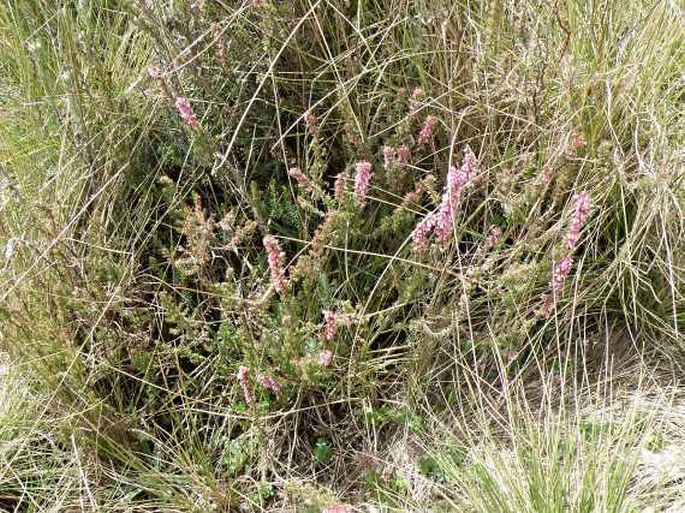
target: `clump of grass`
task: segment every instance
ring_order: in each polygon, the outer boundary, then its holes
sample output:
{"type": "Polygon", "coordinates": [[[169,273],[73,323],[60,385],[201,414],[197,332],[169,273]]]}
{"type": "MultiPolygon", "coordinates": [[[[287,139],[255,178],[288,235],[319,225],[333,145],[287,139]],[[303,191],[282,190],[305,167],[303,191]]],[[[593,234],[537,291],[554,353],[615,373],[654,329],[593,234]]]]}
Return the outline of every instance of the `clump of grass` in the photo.
{"type": "MultiPolygon", "coordinates": [[[[63,6],[36,0],[8,3],[0,18],[7,118],[1,118],[3,172],[7,175],[0,240],[6,249],[0,294],[5,349],[18,359],[30,358],[38,389],[46,399],[40,416],[56,408],[71,422],[54,429],[73,438],[82,465],[95,470],[91,503],[108,504],[121,495],[111,483],[126,483],[128,504],[139,508],[268,510],[301,499],[306,508],[323,508],[372,498],[364,481],[370,462],[400,428],[418,429],[421,409],[439,411],[461,405],[474,423],[485,415],[488,393],[508,383],[572,376],[586,386],[598,358],[613,351],[607,333],[620,333],[629,353],[677,361],[682,349],[683,169],[679,153],[683,58],[677,51],[684,38],[674,4],[598,7],[576,1],[562,8],[527,2],[516,8],[502,1],[469,4],[253,2],[232,6],[213,2],[63,6]],[[304,476],[315,482],[313,491],[295,484],[304,476]],[[312,500],[322,488],[330,489],[330,500],[312,500]]],[[[512,419],[512,444],[529,444],[518,460],[520,472],[557,472],[562,488],[548,491],[559,504],[591,471],[622,484],[629,472],[611,465],[604,441],[560,446],[575,439],[552,422],[541,438],[531,436],[534,414],[524,409],[512,419]],[[531,454],[569,456],[550,466],[526,467],[531,454]],[[568,458],[579,449],[596,455],[576,474],[568,458]]],[[[491,487],[501,476],[475,464],[470,488],[491,487]]],[[[592,498],[609,509],[625,499],[612,491],[592,498]]],[[[432,455],[424,472],[446,479],[432,455]]],[[[515,505],[533,504],[533,498],[521,495],[515,505]]],[[[18,452],[30,451],[28,436],[18,452]]]]}

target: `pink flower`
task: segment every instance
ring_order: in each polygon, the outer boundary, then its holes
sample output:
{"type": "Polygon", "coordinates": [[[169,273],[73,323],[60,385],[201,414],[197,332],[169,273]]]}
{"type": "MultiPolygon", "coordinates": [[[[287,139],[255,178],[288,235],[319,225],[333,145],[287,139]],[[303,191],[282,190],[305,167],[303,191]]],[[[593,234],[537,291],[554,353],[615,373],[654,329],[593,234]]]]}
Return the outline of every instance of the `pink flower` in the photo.
{"type": "Polygon", "coordinates": [[[151,78],[155,80],[163,95],[169,102],[173,103],[174,97],[171,92],[168,85],[165,80],[162,72],[157,66],[151,65],[148,69],[148,74],[151,78]]]}
{"type": "Polygon", "coordinates": [[[545,184],[547,184],[551,182],[553,177],[553,168],[549,165],[545,166],[542,172],[541,177],[541,181],[545,184]]]}
{"type": "Polygon", "coordinates": [[[355,194],[360,206],[364,206],[366,202],[366,198],[372,174],[372,164],[366,161],[361,161],[356,164],[355,187],[355,194]]]}
{"type": "Polygon", "coordinates": [[[327,367],[331,363],[333,355],[332,351],[326,349],[321,351],[318,358],[318,364],[323,367],[327,367]]]}
{"type": "Polygon", "coordinates": [[[438,211],[435,230],[436,237],[441,248],[445,249],[450,236],[453,230],[455,212],[461,196],[461,192],[471,179],[474,169],[474,165],[475,157],[471,151],[466,150],[461,168],[458,171],[453,165],[449,170],[447,178],[447,183],[443,193],[440,207],[438,211]]]}
{"type": "Polygon", "coordinates": [[[355,319],[355,314],[345,313],[340,315],[339,314],[339,319],[341,319],[343,323],[347,328],[351,327],[355,319]]]}
{"type": "MultiPolygon", "coordinates": [[[[557,293],[562,291],[564,283],[570,273],[573,263],[572,252],[576,249],[580,236],[580,232],[584,223],[588,216],[591,205],[591,201],[589,196],[585,191],[574,196],[575,207],[570,222],[569,230],[566,237],[565,243],[565,247],[570,253],[565,256],[561,261],[554,266],[550,282],[550,286],[553,292],[557,293]]],[[[556,295],[547,298],[547,303],[545,309],[546,313],[550,313],[551,309],[554,305],[556,295]]]]}
{"type": "Polygon", "coordinates": [[[346,177],[344,173],[339,173],[336,178],[334,185],[334,195],[336,199],[341,199],[344,193],[345,189],[345,185],[346,177]]]}
{"type": "Polygon", "coordinates": [[[396,154],[398,166],[402,167],[408,165],[410,158],[410,151],[407,145],[403,145],[398,148],[396,154]]]}
{"type": "Polygon", "coordinates": [[[152,78],[157,79],[162,78],[162,73],[160,69],[156,66],[153,65],[148,68],[148,75],[152,78]]]}
{"type": "Polygon", "coordinates": [[[428,246],[428,238],[436,223],[436,217],[434,213],[430,213],[420,222],[417,225],[411,234],[413,249],[418,252],[424,251],[428,246]]]}
{"type": "Polygon", "coordinates": [[[354,513],[354,511],[350,506],[346,505],[335,505],[324,508],[321,513],[354,513]]]}
{"type": "Polygon", "coordinates": [[[454,214],[461,194],[461,190],[465,182],[464,178],[454,166],[451,166],[447,176],[447,183],[443,193],[441,203],[437,215],[435,231],[436,236],[441,247],[444,249],[452,232],[454,223],[454,214]]]}
{"type": "Polygon", "coordinates": [[[389,169],[396,160],[396,150],[392,147],[388,146],[384,146],[383,150],[384,160],[384,169],[389,169]]]}
{"type": "Polygon", "coordinates": [[[249,367],[242,365],[239,368],[237,375],[237,378],[243,393],[246,404],[251,404],[253,402],[253,398],[249,384],[249,367]]]}
{"type": "Polygon", "coordinates": [[[225,36],[220,23],[215,23],[211,24],[211,29],[215,38],[217,47],[217,53],[219,58],[222,63],[225,63],[226,43],[225,36]]]}
{"type": "Polygon", "coordinates": [[[463,189],[470,181],[475,169],[475,156],[470,149],[466,149],[462,165],[459,171],[451,165],[447,178],[447,183],[443,192],[441,202],[437,212],[429,214],[417,225],[412,233],[413,247],[415,251],[422,251],[427,249],[430,232],[435,228],[435,233],[441,248],[445,248],[453,229],[455,212],[463,189]]]}
{"type": "Polygon", "coordinates": [[[200,127],[199,123],[195,117],[190,104],[187,98],[178,96],[176,99],[175,105],[182,119],[188,124],[192,127],[196,129],[200,127]]]}
{"type": "Polygon", "coordinates": [[[419,199],[419,195],[418,191],[414,190],[407,193],[406,193],[403,199],[403,204],[406,205],[412,203],[417,203],[419,199]]]}
{"type": "Polygon", "coordinates": [[[430,115],[426,117],[426,118],[419,134],[417,141],[419,145],[423,145],[429,142],[433,136],[438,120],[435,116],[430,115]]]}
{"type": "Polygon", "coordinates": [[[423,100],[425,96],[423,88],[418,87],[413,90],[412,95],[410,99],[409,106],[409,114],[414,115],[418,111],[422,104],[423,100]]]}
{"type": "Polygon", "coordinates": [[[301,187],[309,189],[311,188],[311,184],[307,176],[306,176],[299,168],[295,167],[288,170],[288,175],[295,179],[301,187]]]}
{"type": "Polygon", "coordinates": [[[550,282],[550,286],[554,292],[559,292],[563,289],[563,285],[571,270],[573,263],[573,258],[570,256],[565,256],[560,262],[556,264],[553,270],[552,277],[550,282]]]}
{"type": "Polygon", "coordinates": [[[327,341],[332,342],[335,337],[337,326],[337,322],[338,318],[336,312],[329,310],[325,310],[323,311],[325,326],[325,337],[327,341]]]}
{"type": "Polygon", "coordinates": [[[281,250],[280,246],[276,238],[270,235],[266,235],[263,240],[263,244],[267,252],[267,257],[270,273],[271,282],[277,292],[282,293],[286,290],[285,272],[282,266],[282,261],[285,255],[281,250]]]}
{"type": "Polygon", "coordinates": [[[566,248],[570,251],[574,251],[580,238],[580,231],[588,215],[590,209],[591,203],[589,195],[585,192],[583,192],[574,196],[575,206],[573,215],[572,213],[569,231],[566,237],[566,248]]]}
{"type": "Polygon", "coordinates": [[[265,389],[277,392],[281,389],[281,384],[273,378],[263,374],[260,374],[256,381],[265,389]]]}
{"type": "Polygon", "coordinates": [[[570,147],[571,151],[576,152],[581,149],[587,146],[587,143],[582,134],[576,132],[573,133],[571,138],[570,147]]]}

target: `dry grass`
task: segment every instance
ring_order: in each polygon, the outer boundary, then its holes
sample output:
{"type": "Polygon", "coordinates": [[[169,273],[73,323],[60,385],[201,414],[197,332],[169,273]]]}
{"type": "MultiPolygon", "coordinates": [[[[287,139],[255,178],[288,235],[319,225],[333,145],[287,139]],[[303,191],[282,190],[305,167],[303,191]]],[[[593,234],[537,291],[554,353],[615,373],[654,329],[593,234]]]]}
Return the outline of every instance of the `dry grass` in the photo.
{"type": "Polygon", "coordinates": [[[13,361],[7,407],[3,410],[1,502],[7,510],[50,511],[316,511],[347,502],[362,510],[609,511],[675,507],[680,490],[678,458],[662,473],[658,461],[680,443],[679,399],[684,320],[683,142],[683,11],[675,2],[449,2],[250,2],[104,3],[95,1],[57,7],[49,1],[5,1],[0,13],[1,96],[0,137],[0,310],[3,348],[13,361]],[[437,209],[450,165],[461,166],[464,147],[474,152],[478,168],[461,196],[446,249],[412,250],[412,230],[437,209]],[[282,249],[287,291],[273,289],[262,239],[273,235],[282,249]],[[588,193],[592,206],[571,249],[566,246],[578,193],[588,193]],[[370,161],[373,171],[365,207],[355,199],[355,164],[370,161]],[[573,258],[570,271],[555,297],[550,295],[550,277],[564,257],[573,258]],[[384,150],[405,145],[411,152],[406,166],[384,166],[384,150]],[[428,114],[439,119],[435,135],[424,145],[416,137],[428,114]],[[186,97],[198,121],[185,124],[174,103],[186,97]],[[323,310],[339,313],[335,336],[327,338],[323,310]],[[235,375],[243,365],[254,400],[249,402],[235,375]],[[278,392],[259,385],[262,373],[280,382],[278,392]],[[305,174],[306,184],[286,172],[295,166],[305,174]],[[338,175],[346,188],[341,197],[333,193],[338,175]],[[160,67],[161,79],[147,76],[150,64],[160,67]],[[502,234],[487,248],[493,225],[502,234]],[[331,364],[318,363],[331,350],[331,364]]]}

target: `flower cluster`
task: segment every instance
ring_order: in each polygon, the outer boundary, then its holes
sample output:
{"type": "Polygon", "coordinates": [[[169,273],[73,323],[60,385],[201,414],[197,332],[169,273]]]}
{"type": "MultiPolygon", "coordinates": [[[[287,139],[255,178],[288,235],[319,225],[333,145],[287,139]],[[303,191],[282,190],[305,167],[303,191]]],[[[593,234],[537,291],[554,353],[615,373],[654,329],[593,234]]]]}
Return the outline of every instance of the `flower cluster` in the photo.
{"type": "Polygon", "coordinates": [[[334,184],[334,195],[336,199],[341,200],[345,191],[345,185],[347,177],[345,173],[339,173],[336,177],[334,184]]]}
{"type": "Polygon", "coordinates": [[[325,331],[325,337],[328,342],[332,342],[335,338],[337,327],[340,322],[344,323],[345,326],[350,327],[354,321],[354,315],[347,313],[338,313],[332,310],[323,310],[325,331]]]}
{"type": "Polygon", "coordinates": [[[334,340],[337,328],[337,315],[335,311],[329,310],[323,310],[324,317],[325,329],[325,337],[327,341],[331,342],[334,340]]]}
{"type": "Polygon", "coordinates": [[[225,64],[226,58],[226,39],[224,35],[224,31],[219,23],[213,23],[211,27],[213,34],[215,41],[216,39],[217,53],[218,57],[221,62],[225,64]]]}
{"type": "Polygon", "coordinates": [[[590,208],[590,196],[586,193],[576,194],[574,199],[575,203],[574,213],[572,214],[569,230],[566,239],[566,248],[570,251],[574,251],[580,238],[580,231],[588,215],[590,208]]]}
{"type": "Polygon", "coordinates": [[[275,290],[280,293],[284,293],[286,289],[285,273],[282,262],[284,257],[284,255],[276,238],[270,235],[266,235],[263,240],[263,244],[267,252],[267,257],[270,273],[271,282],[275,290]]]}
{"type": "Polygon", "coordinates": [[[410,156],[410,151],[409,147],[405,144],[404,144],[397,148],[396,153],[396,160],[397,164],[401,167],[407,166],[409,164],[410,156]]]}
{"type": "Polygon", "coordinates": [[[423,218],[417,225],[411,234],[413,249],[418,252],[426,250],[428,246],[430,234],[436,223],[436,217],[434,213],[431,213],[423,218]]]}
{"type": "Polygon", "coordinates": [[[148,68],[148,75],[156,81],[164,97],[171,103],[175,100],[164,77],[164,75],[160,68],[154,65],[153,65],[148,68]]]}
{"type": "Polygon", "coordinates": [[[414,190],[408,192],[404,195],[401,206],[406,207],[414,203],[418,203],[420,200],[422,194],[428,190],[432,189],[435,178],[431,173],[417,183],[414,190]]]}
{"type": "Polygon", "coordinates": [[[156,81],[163,95],[170,103],[174,103],[179,114],[184,121],[194,129],[200,129],[200,124],[195,116],[189,101],[186,97],[180,96],[175,96],[171,91],[160,68],[152,64],[148,69],[148,75],[156,81]]]}
{"type": "MultiPolygon", "coordinates": [[[[238,370],[237,375],[237,379],[241,389],[244,399],[247,404],[253,404],[254,398],[250,385],[250,368],[244,365],[241,365],[238,370]]],[[[265,374],[260,374],[256,380],[258,384],[262,386],[265,390],[269,390],[277,393],[282,387],[278,381],[271,377],[265,374]]]]}
{"type": "Polygon", "coordinates": [[[257,381],[264,389],[272,391],[277,392],[281,389],[281,384],[273,378],[264,374],[260,374],[257,379],[257,381]]]}
{"type": "Polygon", "coordinates": [[[424,89],[418,87],[413,90],[410,100],[409,105],[409,114],[412,115],[416,114],[422,104],[425,97],[424,89]]]}
{"type": "Polygon", "coordinates": [[[148,74],[151,78],[156,79],[161,79],[163,75],[160,69],[156,66],[153,65],[148,68],[148,74]]]}
{"type": "Polygon", "coordinates": [[[573,257],[566,255],[560,262],[555,265],[552,273],[552,277],[550,282],[550,286],[554,292],[559,292],[563,289],[563,285],[571,270],[573,263],[573,257]]]}
{"type": "Polygon", "coordinates": [[[326,350],[322,350],[319,355],[317,362],[320,366],[325,367],[329,366],[331,362],[333,357],[333,352],[327,349],[326,350]]]}
{"type": "Polygon", "coordinates": [[[572,134],[571,139],[569,146],[569,151],[572,153],[577,153],[581,149],[587,146],[587,143],[582,134],[576,132],[572,134]]]}
{"type": "Polygon", "coordinates": [[[309,256],[315,260],[322,256],[327,240],[335,229],[336,221],[339,215],[339,211],[330,211],[325,215],[324,219],[315,231],[311,241],[309,252],[309,256]]]}
{"type": "Polygon", "coordinates": [[[369,187],[372,174],[372,164],[366,161],[361,161],[356,164],[355,187],[355,193],[357,200],[362,208],[366,202],[366,197],[369,187]]]}
{"type": "Polygon", "coordinates": [[[417,143],[421,145],[427,144],[432,138],[438,123],[438,118],[429,114],[426,118],[418,136],[417,143]]]}
{"type": "Polygon", "coordinates": [[[322,510],[322,513],[354,513],[354,511],[350,506],[342,504],[337,505],[328,506],[322,510]]]}
{"type": "Polygon", "coordinates": [[[474,157],[471,152],[467,152],[464,157],[464,161],[460,170],[457,170],[453,165],[449,170],[447,178],[447,183],[438,212],[438,217],[436,222],[435,233],[440,246],[444,249],[453,230],[455,212],[460,199],[462,190],[471,179],[474,167],[474,157]]]}
{"type": "Polygon", "coordinates": [[[488,236],[487,236],[483,247],[483,251],[486,252],[498,245],[502,234],[502,230],[497,226],[492,226],[489,231],[488,236]]]}
{"type": "Polygon", "coordinates": [[[578,242],[580,238],[580,231],[589,213],[591,203],[589,195],[584,192],[574,196],[575,207],[570,222],[569,230],[566,236],[565,247],[567,254],[554,266],[550,283],[550,287],[554,293],[558,293],[562,291],[564,282],[570,273],[573,263],[573,258],[572,254],[577,247],[578,242]]]}
{"type": "Polygon", "coordinates": [[[388,146],[384,146],[383,150],[384,162],[384,169],[388,169],[391,167],[395,160],[396,151],[395,148],[388,146]]]}
{"type": "Polygon", "coordinates": [[[384,168],[386,170],[395,165],[401,168],[407,165],[410,159],[410,151],[407,145],[403,145],[397,148],[389,146],[384,146],[383,150],[384,162],[384,168]]]}
{"type": "Polygon", "coordinates": [[[253,397],[252,392],[250,388],[249,381],[249,368],[242,364],[239,368],[237,375],[237,379],[239,383],[246,403],[250,405],[253,401],[253,397]]]}
{"type": "Polygon", "coordinates": [[[439,246],[444,250],[453,230],[455,213],[464,187],[471,181],[475,168],[475,155],[467,148],[460,170],[453,166],[448,171],[447,181],[438,210],[428,215],[417,225],[412,233],[413,248],[417,251],[421,251],[427,249],[429,233],[434,230],[439,246]]]}
{"type": "Polygon", "coordinates": [[[200,127],[199,123],[196,118],[194,114],[191,106],[187,98],[180,96],[176,98],[175,104],[178,111],[181,117],[187,124],[196,129],[200,127]]]}
{"type": "Polygon", "coordinates": [[[299,186],[305,189],[312,190],[314,189],[308,177],[299,169],[299,168],[295,167],[288,170],[288,175],[296,180],[299,186]]]}

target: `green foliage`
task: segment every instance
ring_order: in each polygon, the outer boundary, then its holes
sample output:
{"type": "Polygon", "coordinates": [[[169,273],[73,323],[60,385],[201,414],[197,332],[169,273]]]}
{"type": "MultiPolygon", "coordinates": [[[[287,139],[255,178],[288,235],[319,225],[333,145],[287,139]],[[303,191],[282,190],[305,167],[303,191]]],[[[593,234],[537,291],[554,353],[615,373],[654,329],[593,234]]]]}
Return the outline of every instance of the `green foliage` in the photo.
{"type": "Polygon", "coordinates": [[[317,461],[323,464],[327,464],[331,462],[333,457],[333,450],[331,446],[329,441],[324,438],[318,438],[315,443],[313,450],[313,454],[317,461]]]}
{"type": "MultiPolygon", "coordinates": [[[[343,485],[360,454],[371,452],[373,464],[362,463],[368,491],[399,510],[415,489],[412,480],[383,469],[384,452],[398,434],[425,435],[434,412],[465,422],[480,415],[487,394],[517,380],[587,378],[599,349],[586,341],[628,337],[675,360],[683,350],[684,315],[682,108],[683,33],[676,6],[571,1],[554,7],[533,0],[514,6],[498,0],[471,3],[427,2],[143,2],[6,0],[0,11],[0,246],[0,312],[3,349],[26,365],[46,403],[69,420],[49,430],[57,442],[49,446],[24,430],[26,449],[7,453],[17,477],[1,494],[16,502],[35,500],[36,511],[48,503],[61,457],[85,463],[84,487],[97,489],[90,506],[178,511],[269,510],[297,500],[317,508],[322,489],[355,494],[343,485]],[[413,248],[414,227],[441,207],[450,166],[460,166],[469,147],[478,165],[451,216],[452,232],[446,247],[413,248]],[[577,193],[587,192],[593,204],[573,249],[566,246],[577,193]],[[565,255],[574,261],[558,292],[550,293],[552,273],[565,255]],[[373,166],[369,189],[362,206],[356,165],[364,160],[373,166]],[[438,119],[436,133],[424,143],[417,137],[428,114],[438,119]],[[34,481],[33,458],[49,452],[44,481],[34,481]],[[187,123],[175,105],[186,97],[198,122],[187,123]],[[281,248],[268,259],[263,238],[273,236],[281,248]],[[274,259],[283,270],[284,288],[275,285],[274,259]]],[[[549,499],[562,508],[576,440],[536,440],[530,434],[518,455],[536,511],[549,499]],[[544,483],[546,471],[560,478],[559,488],[544,483]]],[[[496,488],[487,466],[469,465],[462,440],[453,440],[441,454],[420,454],[412,464],[432,483],[450,484],[463,466],[489,494],[496,488]]],[[[580,444],[600,444],[608,427],[591,422],[579,425],[580,444]]],[[[90,492],[70,487],[55,505],[68,510],[90,492]]],[[[606,468],[607,482],[625,484],[626,468],[606,468]]],[[[579,498],[579,512],[597,507],[593,494],[579,498]]],[[[596,483],[589,466],[580,483],[596,483]]]]}

